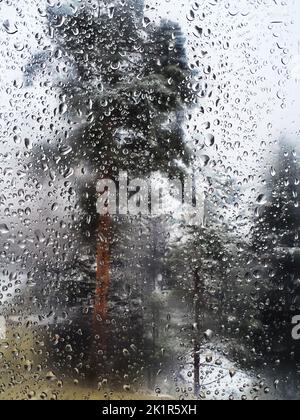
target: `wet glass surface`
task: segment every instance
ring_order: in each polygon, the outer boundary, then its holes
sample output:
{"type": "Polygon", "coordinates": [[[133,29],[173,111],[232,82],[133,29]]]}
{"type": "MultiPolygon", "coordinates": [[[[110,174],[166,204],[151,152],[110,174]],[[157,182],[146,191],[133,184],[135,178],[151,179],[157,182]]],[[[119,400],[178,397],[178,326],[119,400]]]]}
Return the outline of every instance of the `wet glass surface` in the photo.
{"type": "Polygon", "coordinates": [[[299,178],[300,8],[297,1],[195,0],[0,0],[0,356],[0,399],[191,399],[210,400],[299,399],[300,357],[300,243],[299,178]]]}

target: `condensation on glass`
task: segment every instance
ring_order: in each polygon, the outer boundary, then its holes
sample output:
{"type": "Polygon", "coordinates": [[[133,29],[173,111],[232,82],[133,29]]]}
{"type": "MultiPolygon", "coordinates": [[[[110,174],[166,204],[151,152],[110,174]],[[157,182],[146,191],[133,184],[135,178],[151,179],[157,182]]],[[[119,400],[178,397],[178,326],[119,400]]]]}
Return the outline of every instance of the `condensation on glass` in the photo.
{"type": "Polygon", "coordinates": [[[297,1],[203,0],[0,0],[0,376],[0,399],[200,399],[298,399],[300,356],[300,300],[299,177],[300,9],[297,1]]]}

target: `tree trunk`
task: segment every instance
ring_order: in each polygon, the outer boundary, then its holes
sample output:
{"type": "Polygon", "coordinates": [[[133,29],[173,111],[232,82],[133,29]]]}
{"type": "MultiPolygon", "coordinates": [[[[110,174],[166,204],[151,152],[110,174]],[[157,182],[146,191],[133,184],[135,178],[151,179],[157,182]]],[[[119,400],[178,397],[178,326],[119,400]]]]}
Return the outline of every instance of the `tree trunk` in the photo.
{"type": "Polygon", "coordinates": [[[106,322],[108,314],[108,295],[110,283],[110,263],[111,227],[112,223],[109,215],[99,215],[98,218],[97,241],[96,248],[96,282],[93,313],[92,332],[91,338],[92,340],[90,352],[90,357],[91,377],[94,378],[103,367],[103,361],[102,356],[98,354],[100,349],[105,352],[107,351],[107,326],[106,322]]]}
{"type": "Polygon", "coordinates": [[[95,322],[99,322],[100,318],[105,321],[107,319],[108,309],[108,294],[110,282],[110,243],[111,237],[110,233],[111,227],[111,220],[109,215],[100,215],[99,218],[99,225],[97,239],[97,246],[96,269],[96,284],[94,308],[94,314],[95,322]]]}

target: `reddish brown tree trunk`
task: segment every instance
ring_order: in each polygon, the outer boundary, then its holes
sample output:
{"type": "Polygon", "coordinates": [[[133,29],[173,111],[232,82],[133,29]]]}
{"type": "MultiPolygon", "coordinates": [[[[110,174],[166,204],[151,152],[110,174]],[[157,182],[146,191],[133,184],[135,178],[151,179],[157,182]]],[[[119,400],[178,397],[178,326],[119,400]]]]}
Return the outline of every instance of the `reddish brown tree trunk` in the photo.
{"type": "Polygon", "coordinates": [[[110,282],[110,237],[111,221],[109,215],[100,215],[99,218],[99,223],[97,243],[96,270],[96,287],[95,294],[94,313],[95,321],[99,323],[99,316],[104,322],[107,318],[108,310],[108,294],[110,282]]]}

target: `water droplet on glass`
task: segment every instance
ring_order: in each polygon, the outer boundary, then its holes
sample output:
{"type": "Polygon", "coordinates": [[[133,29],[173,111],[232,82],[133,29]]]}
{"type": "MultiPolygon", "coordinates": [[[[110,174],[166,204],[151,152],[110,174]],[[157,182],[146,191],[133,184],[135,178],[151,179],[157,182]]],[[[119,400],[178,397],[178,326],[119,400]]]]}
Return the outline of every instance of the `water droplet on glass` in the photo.
{"type": "Polygon", "coordinates": [[[146,28],[150,25],[151,21],[148,17],[144,17],[143,21],[143,25],[145,29],[146,28]]]}
{"type": "Polygon", "coordinates": [[[264,194],[260,194],[257,198],[257,203],[261,204],[265,204],[266,202],[266,196],[264,194]]]}
{"type": "Polygon", "coordinates": [[[24,141],[26,149],[30,150],[32,149],[32,145],[30,139],[26,138],[25,139],[24,141]]]}
{"type": "Polygon", "coordinates": [[[8,226],[5,224],[0,224],[0,233],[3,234],[8,234],[10,232],[8,226]]]}
{"type": "Polygon", "coordinates": [[[51,371],[49,371],[46,376],[46,378],[48,381],[52,381],[56,380],[56,375],[51,371]]]}
{"type": "Polygon", "coordinates": [[[63,146],[60,148],[60,152],[63,156],[67,156],[70,152],[71,154],[72,148],[71,146],[63,146]]]}
{"type": "Polygon", "coordinates": [[[109,13],[108,14],[110,19],[112,19],[114,16],[115,8],[116,7],[112,6],[110,7],[109,8],[109,13]]]}
{"type": "Polygon", "coordinates": [[[210,340],[213,336],[213,331],[209,329],[206,331],[205,331],[204,335],[206,338],[210,340]]]}
{"type": "Polygon", "coordinates": [[[13,35],[11,34],[16,34],[18,31],[18,29],[14,23],[12,23],[8,20],[6,20],[3,24],[3,26],[5,30],[7,33],[13,35]]]}
{"type": "Polygon", "coordinates": [[[68,111],[68,107],[66,103],[62,103],[59,107],[59,112],[62,116],[64,114],[68,111]]]}

